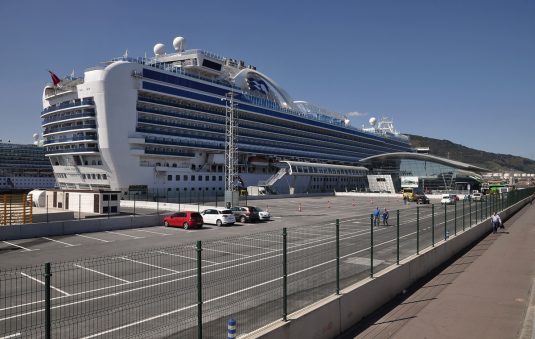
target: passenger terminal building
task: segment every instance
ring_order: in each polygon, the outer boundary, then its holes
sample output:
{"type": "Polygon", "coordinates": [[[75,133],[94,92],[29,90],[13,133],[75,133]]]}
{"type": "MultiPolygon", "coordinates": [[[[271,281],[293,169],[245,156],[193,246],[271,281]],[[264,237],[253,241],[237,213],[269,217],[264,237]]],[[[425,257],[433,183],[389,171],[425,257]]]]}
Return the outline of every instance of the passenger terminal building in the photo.
{"type": "Polygon", "coordinates": [[[411,152],[395,152],[382,154],[365,158],[359,161],[368,169],[368,187],[370,191],[385,192],[398,192],[403,187],[417,187],[428,193],[433,192],[438,193],[448,191],[468,192],[475,189],[480,190],[483,179],[482,175],[490,170],[461,162],[426,154],[411,152]]]}

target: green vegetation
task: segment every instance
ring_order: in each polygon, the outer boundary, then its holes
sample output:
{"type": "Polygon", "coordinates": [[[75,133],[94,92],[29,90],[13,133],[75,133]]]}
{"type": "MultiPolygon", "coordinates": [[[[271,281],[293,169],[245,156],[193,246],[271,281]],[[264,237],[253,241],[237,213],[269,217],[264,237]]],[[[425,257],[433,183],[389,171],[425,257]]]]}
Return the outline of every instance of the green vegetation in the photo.
{"type": "Polygon", "coordinates": [[[527,158],[505,154],[492,153],[474,149],[454,143],[448,140],[442,140],[414,135],[409,135],[412,147],[429,147],[431,155],[447,158],[486,168],[493,172],[515,171],[529,173],[535,173],[535,161],[527,158]]]}

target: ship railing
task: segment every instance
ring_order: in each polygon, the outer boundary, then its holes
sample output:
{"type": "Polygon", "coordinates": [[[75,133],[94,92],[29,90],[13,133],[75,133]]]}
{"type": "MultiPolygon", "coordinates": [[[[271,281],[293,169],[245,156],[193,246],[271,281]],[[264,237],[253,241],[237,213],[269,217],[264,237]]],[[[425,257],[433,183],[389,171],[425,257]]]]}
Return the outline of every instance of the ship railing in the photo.
{"type": "Polygon", "coordinates": [[[94,100],[90,99],[84,99],[82,100],[65,102],[58,104],[52,105],[42,110],[41,114],[45,114],[54,111],[61,109],[79,106],[94,105],[94,100]]]}
{"type": "Polygon", "coordinates": [[[88,141],[93,141],[97,140],[97,136],[73,136],[75,137],[67,138],[52,139],[46,140],[44,141],[44,145],[48,145],[49,144],[66,142],[75,141],[87,140],[88,141]]]}
{"type": "Polygon", "coordinates": [[[43,125],[46,124],[53,122],[67,120],[79,118],[88,117],[95,117],[95,113],[94,111],[92,112],[87,112],[79,113],[63,116],[48,117],[43,119],[43,125]]]}
{"type": "Polygon", "coordinates": [[[79,148],[59,149],[47,149],[45,153],[47,155],[59,153],[69,153],[88,152],[97,152],[99,151],[97,147],[81,147],[79,148]]]}
{"type": "Polygon", "coordinates": [[[84,129],[94,129],[96,128],[96,124],[85,124],[83,125],[78,125],[65,127],[55,128],[45,128],[43,135],[44,135],[56,132],[73,130],[84,129]]]}

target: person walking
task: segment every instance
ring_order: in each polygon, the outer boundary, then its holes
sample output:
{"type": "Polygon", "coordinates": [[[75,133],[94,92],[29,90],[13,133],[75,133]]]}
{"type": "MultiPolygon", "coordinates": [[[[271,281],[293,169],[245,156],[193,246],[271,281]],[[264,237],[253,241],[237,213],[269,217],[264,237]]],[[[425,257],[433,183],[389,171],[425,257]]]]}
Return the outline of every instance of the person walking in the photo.
{"type": "Polygon", "coordinates": [[[383,213],[382,215],[383,221],[383,225],[389,226],[388,222],[389,214],[388,210],[385,208],[383,213]]]}
{"type": "Polygon", "coordinates": [[[495,234],[497,233],[497,229],[502,225],[502,222],[500,217],[495,211],[491,217],[491,221],[493,228],[493,234],[495,234]]]}
{"type": "Polygon", "coordinates": [[[381,212],[380,211],[379,207],[376,207],[373,212],[373,222],[374,226],[378,226],[379,224],[379,220],[381,212]]]}

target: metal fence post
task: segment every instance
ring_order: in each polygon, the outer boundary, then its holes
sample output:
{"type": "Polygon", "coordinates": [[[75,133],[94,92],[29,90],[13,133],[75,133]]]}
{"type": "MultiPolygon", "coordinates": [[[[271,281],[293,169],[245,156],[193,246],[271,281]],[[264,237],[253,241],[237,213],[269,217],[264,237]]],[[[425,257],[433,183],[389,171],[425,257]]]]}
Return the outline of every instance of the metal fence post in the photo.
{"type": "Polygon", "coordinates": [[[416,225],[417,229],[416,236],[416,254],[419,255],[419,242],[420,234],[419,221],[420,223],[419,216],[419,206],[417,206],[416,209],[416,225]]]}
{"type": "MultiPolygon", "coordinates": [[[[454,235],[457,235],[457,204],[455,204],[454,209],[454,235]]],[[[463,201],[464,203],[464,200],[463,201]]]]}
{"type": "Polygon", "coordinates": [[[157,207],[157,215],[159,215],[159,197],[157,193],[156,197],[157,207]]]}
{"type": "MultiPolygon", "coordinates": [[[[444,240],[446,240],[448,236],[447,223],[447,204],[444,204],[444,240]]],[[[454,203],[456,203],[455,200],[454,203]]]]}
{"type": "Polygon", "coordinates": [[[471,200],[469,202],[469,228],[471,228],[472,222],[472,215],[471,200]]]}
{"type": "MultiPolygon", "coordinates": [[[[474,211],[475,219],[475,224],[479,223],[478,222],[478,207],[477,209],[478,205],[476,200],[475,207],[475,213],[474,211]]],[[[481,203],[479,203],[481,206],[482,202],[481,199],[479,202],[481,203]]]]}
{"type": "Polygon", "coordinates": [[[396,217],[397,233],[397,265],[399,265],[400,251],[400,230],[399,213],[399,209],[398,209],[396,214],[397,218],[396,217]]]}
{"type": "Polygon", "coordinates": [[[78,208],[79,206],[78,211],[78,219],[80,222],[81,218],[81,194],[79,194],[79,202],[78,206],[79,204],[78,208]]]}
{"type": "Polygon", "coordinates": [[[134,217],[136,213],[135,214],[136,202],[136,194],[134,194],[134,202],[133,213],[134,217]]]}
{"type": "Polygon", "coordinates": [[[434,247],[435,243],[435,214],[434,209],[435,211],[434,204],[432,204],[432,226],[432,247],[434,247]]]}
{"type": "Polygon", "coordinates": [[[51,263],[45,263],[45,339],[51,339],[51,286],[50,281],[51,275],[51,263]]]}
{"type": "MultiPolygon", "coordinates": [[[[47,224],[49,221],[49,217],[48,204],[49,206],[48,202],[49,198],[48,200],[48,193],[46,196],[46,220],[47,224]]],[[[46,191],[45,194],[47,193],[46,191]]]]}
{"type": "Polygon", "coordinates": [[[340,293],[340,256],[339,235],[339,219],[336,219],[336,294],[339,295],[340,293]]]}
{"type": "Polygon", "coordinates": [[[202,296],[202,242],[198,240],[196,245],[197,259],[197,327],[198,339],[202,339],[202,303],[203,305],[202,296]]]}
{"type": "Polygon", "coordinates": [[[283,234],[282,232],[283,238],[283,321],[287,321],[287,228],[283,228],[283,234]]]}
{"type": "Polygon", "coordinates": [[[465,229],[465,202],[463,199],[462,214],[462,228],[464,232],[465,229]]]}
{"type": "Polygon", "coordinates": [[[374,218],[372,213],[370,216],[370,267],[370,275],[372,279],[373,277],[374,272],[373,261],[373,244],[374,246],[373,232],[374,218]]]}
{"type": "Polygon", "coordinates": [[[107,208],[108,206],[107,213],[108,211],[107,216],[108,220],[110,217],[110,206],[111,194],[108,194],[108,202],[107,206],[108,204],[107,208]]]}
{"type": "MultiPolygon", "coordinates": [[[[479,207],[479,217],[480,217],[479,219],[482,223],[483,221],[483,201],[482,201],[479,207]]],[[[486,197],[485,200],[485,204],[487,204],[487,201],[488,197],[486,197]]],[[[477,225],[477,221],[476,219],[476,223],[477,225]]]]}

